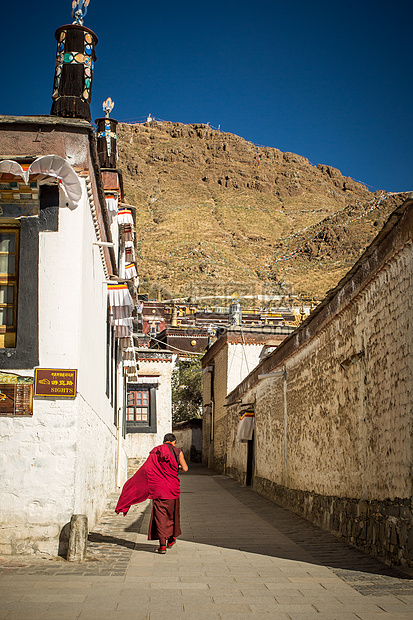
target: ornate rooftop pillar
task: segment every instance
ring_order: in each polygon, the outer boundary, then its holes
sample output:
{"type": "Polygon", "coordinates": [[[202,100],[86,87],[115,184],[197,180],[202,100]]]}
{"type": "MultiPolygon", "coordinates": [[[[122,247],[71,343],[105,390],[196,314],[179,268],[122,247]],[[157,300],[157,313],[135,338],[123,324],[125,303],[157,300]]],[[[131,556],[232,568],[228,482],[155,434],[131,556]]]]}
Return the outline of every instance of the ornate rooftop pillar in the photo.
{"type": "Polygon", "coordinates": [[[110,97],[103,103],[103,109],[107,115],[103,118],[99,118],[95,120],[97,127],[97,147],[100,165],[101,168],[109,168],[116,169],[117,165],[117,139],[116,128],[118,121],[108,117],[114,106],[114,103],[110,97]]]}
{"type": "Polygon", "coordinates": [[[51,115],[69,118],[79,118],[91,121],[90,105],[92,93],[92,84],[94,63],[96,59],[95,49],[98,39],[94,32],[83,25],[83,20],[89,0],[74,0],[72,14],[75,19],[73,24],[60,27],[55,34],[57,42],[57,52],[54,84],[52,97],[53,101],[51,115]]]}

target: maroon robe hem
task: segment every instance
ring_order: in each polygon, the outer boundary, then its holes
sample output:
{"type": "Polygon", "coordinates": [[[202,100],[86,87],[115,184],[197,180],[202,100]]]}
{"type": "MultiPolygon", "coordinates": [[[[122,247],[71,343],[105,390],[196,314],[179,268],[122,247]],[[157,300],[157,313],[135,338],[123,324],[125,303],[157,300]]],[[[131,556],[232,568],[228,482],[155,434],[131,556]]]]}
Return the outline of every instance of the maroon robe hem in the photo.
{"type": "Polygon", "coordinates": [[[148,539],[151,540],[156,540],[165,541],[173,537],[176,538],[181,535],[180,520],[180,503],[179,498],[174,500],[168,499],[154,499],[153,502],[151,518],[149,526],[148,539]]]}

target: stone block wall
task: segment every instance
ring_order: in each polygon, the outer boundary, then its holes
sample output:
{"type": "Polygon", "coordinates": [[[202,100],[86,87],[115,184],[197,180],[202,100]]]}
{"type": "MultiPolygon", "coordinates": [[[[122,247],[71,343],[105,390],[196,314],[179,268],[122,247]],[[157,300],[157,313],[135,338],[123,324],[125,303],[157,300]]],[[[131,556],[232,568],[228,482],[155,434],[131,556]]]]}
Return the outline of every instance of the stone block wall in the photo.
{"type": "Polygon", "coordinates": [[[257,440],[263,448],[257,451],[256,475],[279,481],[286,486],[314,492],[323,496],[360,497],[370,500],[403,498],[412,496],[412,481],[411,477],[412,423],[409,395],[412,388],[412,275],[413,271],[412,248],[411,244],[399,252],[355,298],[299,351],[285,361],[287,402],[284,410],[284,380],[280,378],[262,380],[257,389],[257,440]],[[278,456],[286,451],[286,465],[278,456]],[[283,428],[286,414],[287,435],[283,428]]]}
{"type": "Polygon", "coordinates": [[[354,498],[347,498],[319,495],[311,492],[294,489],[289,489],[265,478],[254,476],[253,490],[266,497],[281,504],[319,526],[344,538],[354,545],[393,564],[399,564],[409,567],[413,567],[413,502],[411,498],[377,501],[354,498]]]}
{"type": "Polygon", "coordinates": [[[228,424],[227,451],[227,460],[225,474],[233,478],[243,485],[246,484],[247,470],[247,461],[248,449],[246,443],[241,443],[236,440],[237,431],[240,417],[239,413],[239,409],[237,405],[233,405],[227,409],[228,424]]]}
{"type": "Polygon", "coordinates": [[[413,420],[412,403],[413,381],[413,286],[412,201],[407,201],[392,217],[387,226],[349,274],[315,313],[268,359],[263,361],[228,397],[228,425],[227,473],[240,480],[245,476],[246,458],[236,445],[234,430],[237,414],[237,402],[255,399],[255,465],[252,488],[364,549],[391,562],[413,566],[413,420]],[[270,374],[280,370],[285,371],[285,376],[270,374]]]}
{"type": "Polygon", "coordinates": [[[212,434],[213,411],[212,413],[213,406],[212,401],[213,368],[211,365],[206,371],[204,368],[202,379],[203,407],[203,424],[202,447],[202,463],[206,466],[212,468],[213,464],[213,444],[211,440],[212,434]]]}

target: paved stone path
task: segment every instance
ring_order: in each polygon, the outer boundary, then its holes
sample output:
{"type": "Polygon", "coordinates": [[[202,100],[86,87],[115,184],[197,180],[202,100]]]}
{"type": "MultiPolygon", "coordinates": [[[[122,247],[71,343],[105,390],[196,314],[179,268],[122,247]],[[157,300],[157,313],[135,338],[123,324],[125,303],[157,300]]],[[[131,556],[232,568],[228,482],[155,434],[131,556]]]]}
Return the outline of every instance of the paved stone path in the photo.
{"type": "Polygon", "coordinates": [[[156,546],[146,538],[150,509],[148,503],[133,507],[125,518],[114,515],[112,507],[90,535],[88,561],[76,565],[65,560],[21,557],[0,558],[0,620],[103,620],[107,618],[143,620],[191,619],[198,620],[251,620],[260,618],[287,620],[413,620],[413,580],[344,543],[288,511],[244,488],[225,476],[219,476],[193,465],[189,473],[182,475],[182,538],[165,556],[154,553],[156,546]]]}

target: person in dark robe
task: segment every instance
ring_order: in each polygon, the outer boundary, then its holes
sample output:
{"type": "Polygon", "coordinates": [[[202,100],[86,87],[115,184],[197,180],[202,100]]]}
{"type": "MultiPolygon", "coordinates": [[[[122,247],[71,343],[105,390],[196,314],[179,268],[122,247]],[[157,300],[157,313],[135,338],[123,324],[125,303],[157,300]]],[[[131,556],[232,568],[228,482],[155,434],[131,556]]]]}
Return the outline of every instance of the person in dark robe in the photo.
{"type": "Polygon", "coordinates": [[[123,488],[115,510],[117,514],[121,512],[126,515],[131,505],[142,502],[149,498],[153,499],[152,513],[149,527],[148,540],[159,540],[158,553],[163,554],[176,543],[177,537],[181,534],[180,523],[180,483],[178,473],[180,467],[186,472],[188,467],[184,457],[182,451],[175,446],[176,438],[172,433],[167,433],[164,438],[163,444],[154,448],[150,453],[148,458],[138,471],[126,482],[123,488]]]}

